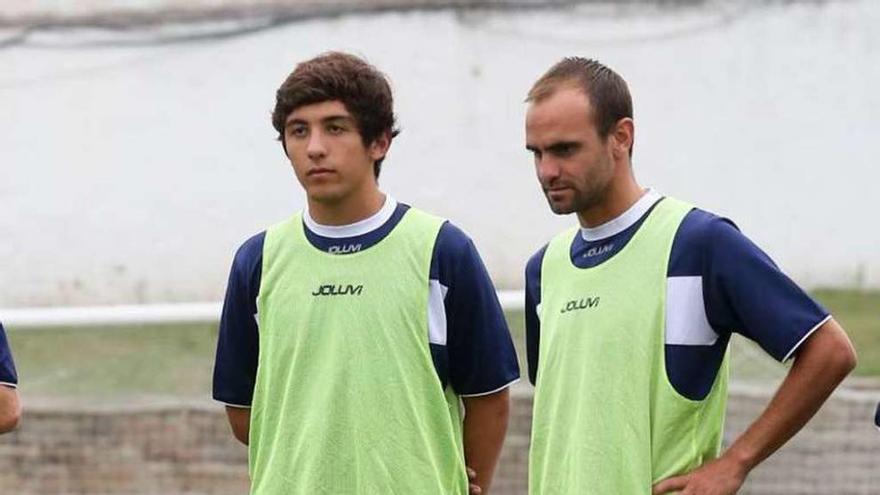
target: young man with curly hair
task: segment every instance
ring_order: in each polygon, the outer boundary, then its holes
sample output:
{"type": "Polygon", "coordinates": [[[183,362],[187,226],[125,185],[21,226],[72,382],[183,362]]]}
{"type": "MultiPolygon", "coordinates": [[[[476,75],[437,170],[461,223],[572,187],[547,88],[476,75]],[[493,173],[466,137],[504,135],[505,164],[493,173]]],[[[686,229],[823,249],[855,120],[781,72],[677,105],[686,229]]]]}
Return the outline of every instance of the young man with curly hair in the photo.
{"type": "Polygon", "coordinates": [[[214,379],[214,397],[225,404],[235,437],[248,445],[253,494],[463,494],[488,490],[506,429],[509,403],[507,387],[519,378],[515,352],[494,288],[471,240],[451,223],[399,202],[378,188],[381,166],[396,134],[391,88],[383,74],[360,58],[342,53],[328,53],[299,64],[277,92],[272,121],[291,166],[307,197],[307,209],[249,239],[235,254],[221,322],[214,379]],[[474,469],[473,486],[469,486],[466,466],[474,469]]]}

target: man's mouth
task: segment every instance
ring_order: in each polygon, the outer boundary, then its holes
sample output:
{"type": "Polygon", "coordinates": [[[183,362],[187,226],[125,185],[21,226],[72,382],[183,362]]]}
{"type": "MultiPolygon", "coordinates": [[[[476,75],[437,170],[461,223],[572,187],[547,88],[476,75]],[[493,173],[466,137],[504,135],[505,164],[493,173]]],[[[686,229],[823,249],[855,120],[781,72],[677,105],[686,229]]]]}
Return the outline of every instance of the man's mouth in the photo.
{"type": "Polygon", "coordinates": [[[564,185],[556,185],[552,186],[546,187],[544,189],[545,193],[558,193],[572,189],[568,186],[564,185]]]}
{"type": "Polygon", "coordinates": [[[319,167],[310,169],[307,173],[307,176],[311,177],[315,176],[318,177],[336,173],[334,170],[327,168],[319,167]]]}

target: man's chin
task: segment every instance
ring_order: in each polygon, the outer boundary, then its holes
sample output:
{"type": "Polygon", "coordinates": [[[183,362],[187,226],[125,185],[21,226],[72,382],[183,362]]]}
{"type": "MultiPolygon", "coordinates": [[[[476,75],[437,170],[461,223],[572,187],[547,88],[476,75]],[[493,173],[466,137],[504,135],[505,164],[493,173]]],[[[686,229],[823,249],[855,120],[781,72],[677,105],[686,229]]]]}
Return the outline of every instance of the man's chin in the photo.
{"type": "Polygon", "coordinates": [[[555,202],[548,198],[548,204],[551,210],[555,214],[562,215],[566,215],[574,212],[573,206],[569,203],[555,202]]]}
{"type": "Polygon", "coordinates": [[[310,201],[323,204],[331,204],[338,203],[342,198],[343,194],[336,190],[329,188],[322,187],[320,188],[312,188],[306,191],[307,196],[310,201]]]}

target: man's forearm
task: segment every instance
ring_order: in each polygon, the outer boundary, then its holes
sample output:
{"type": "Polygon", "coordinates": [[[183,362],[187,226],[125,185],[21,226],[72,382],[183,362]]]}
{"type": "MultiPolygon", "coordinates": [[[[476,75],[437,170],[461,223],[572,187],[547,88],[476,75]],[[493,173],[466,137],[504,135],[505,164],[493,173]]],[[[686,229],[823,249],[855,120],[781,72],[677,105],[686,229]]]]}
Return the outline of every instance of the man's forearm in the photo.
{"type": "Polygon", "coordinates": [[[0,433],[5,433],[16,428],[19,422],[21,413],[21,406],[17,389],[0,384],[0,433]]]}
{"type": "Polygon", "coordinates": [[[509,392],[507,388],[499,392],[485,396],[463,398],[465,409],[464,432],[464,447],[466,464],[477,473],[474,483],[480,486],[484,495],[488,492],[507,429],[510,405],[509,392]]]}
{"type": "Polygon", "coordinates": [[[739,463],[747,473],[783,445],[809,421],[837,386],[856,365],[856,354],[843,329],[831,318],[803,344],[788,374],[770,403],[761,415],[731,446],[723,455],[739,463]]]}

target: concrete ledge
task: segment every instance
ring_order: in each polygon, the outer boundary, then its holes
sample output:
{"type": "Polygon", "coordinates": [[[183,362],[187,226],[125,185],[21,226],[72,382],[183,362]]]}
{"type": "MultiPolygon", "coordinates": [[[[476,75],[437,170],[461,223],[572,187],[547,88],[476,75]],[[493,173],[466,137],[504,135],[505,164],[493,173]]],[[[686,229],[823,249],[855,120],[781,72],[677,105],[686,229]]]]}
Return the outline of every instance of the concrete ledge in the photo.
{"type": "MultiPolygon", "coordinates": [[[[222,407],[205,398],[186,401],[168,398],[141,397],[123,402],[77,406],[69,401],[38,399],[27,402],[24,420],[18,431],[0,438],[0,485],[2,492],[20,495],[85,494],[240,494],[248,492],[247,448],[233,440],[222,407]]],[[[880,484],[880,473],[876,463],[880,456],[880,435],[872,425],[874,408],[880,392],[844,392],[836,394],[802,433],[751,475],[742,493],[775,495],[844,493],[872,495],[880,484]]],[[[526,493],[528,448],[530,435],[532,391],[528,384],[517,384],[512,390],[513,405],[510,426],[493,488],[495,495],[519,495],[526,493]]],[[[773,390],[738,385],[731,387],[725,438],[728,442],[742,432],[768,402],[773,390]]]]}

